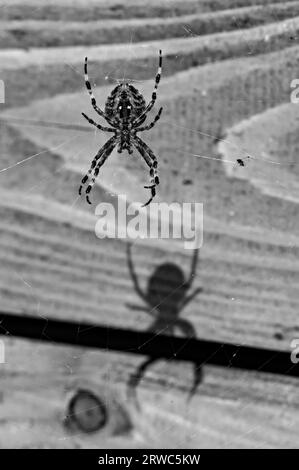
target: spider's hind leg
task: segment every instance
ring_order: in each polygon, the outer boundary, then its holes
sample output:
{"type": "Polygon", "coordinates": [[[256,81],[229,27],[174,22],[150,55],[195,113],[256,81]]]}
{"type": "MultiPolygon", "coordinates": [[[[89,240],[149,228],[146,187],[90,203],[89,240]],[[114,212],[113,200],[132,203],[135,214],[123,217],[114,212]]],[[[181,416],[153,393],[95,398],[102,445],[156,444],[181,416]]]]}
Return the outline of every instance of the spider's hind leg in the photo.
{"type": "Polygon", "coordinates": [[[159,183],[159,180],[158,176],[155,176],[154,181],[154,183],[148,186],[144,186],[145,189],[150,189],[151,191],[151,196],[149,200],[144,204],[141,206],[144,207],[148,205],[149,205],[156,195],[156,187],[159,183]]]}
{"type": "Polygon", "coordinates": [[[157,172],[158,163],[156,158],[152,151],[150,151],[150,155],[151,159],[149,164],[150,168],[150,175],[151,179],[150,183],[152,184],[144,186],[145,189],[150,189],[151,191],[151,196],[149,200],[144,204],[143,203],[142,207],[149,205],[156,195],[156,186],[159,185],[160,181],[157,172]]]}
{"type": "Polygon", "coordinates": [[[86,196],[86,201],[89,203],[87,204],[92,204],[92,203],[89,198],[89,194],[92,189],[92,188],[95,183],[97,175],[98,176],[100,169],[101,168],[97,167],[96,168],[94,172],[93,179],[92,177],[91,182],[87,187],[85,192],[86,196]]]}
{"type": "Polygon", "coordinates": [[[92,161],[91,166],[86,175],[82,179],[81,184],[79,188],[79,195],[81,195],[83,187],[87,182],[92,174],[93,173],[91,180],[86,188],[86,199],[89,204],[91,204],[89,197],[89,193],[90,193],[97,177],[101,166],[105,163],[106,160],[112,152],[117,142],[116,136],[113,136],[107,141],[99,151],[92,161]]]}
{"type": "Polygon", "coordinates": [[[159,185],[158,168],[158,162],[156,157],[152,150],[136,135],[133,142],[135,146],[146,162],[150,169],[150,184],[143,187],[151,190],[151,196],[149,200],[141,207],[147,206],[153,199],[156,195],[156,186],[159,185]]]}
{"type": "Polygon", "coordinates": [[[94,175],[86,189],[85,194],[86,192],[86,200],[89,204],[93,204],[92,203],[89,198],[89,193],[91,192],[92,188],[94,185],[97,177],[99,173],[100,166],[102,166],[103,162],[102,164],[97,166],[94,171],[94,175]]]}
{"type": "Polygon", "coordinates": [[[87,182],[91,175],[93,170],[96,165],[96,156],[93,161],[90,168],[84,177],[82,178],[80,187],[79,188],[79,195],[81,196],[83,185],[87,182]]]}

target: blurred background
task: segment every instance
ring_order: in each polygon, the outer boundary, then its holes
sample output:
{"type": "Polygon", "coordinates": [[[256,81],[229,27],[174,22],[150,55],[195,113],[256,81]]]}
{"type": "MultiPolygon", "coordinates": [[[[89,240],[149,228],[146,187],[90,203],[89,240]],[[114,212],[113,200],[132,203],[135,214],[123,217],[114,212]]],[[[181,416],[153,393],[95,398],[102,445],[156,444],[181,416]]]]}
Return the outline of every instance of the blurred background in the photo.
{"type": "Polygon", "coordinates": [[[50,320],[76,321],[80,335],[80,323],[105,326],[109,344],[109,328],[168,335],[170,344],[173,334],[187,340],[196,338],[237,345],[291,352],[290,343],[298,337],[299,223],[298,141],[299,107],[291,100],[292,82],[299,77],[299,1],[257,0],[96,0],[0,0],[0,78],[5,89],[0,104],[0,287],[1,311],[44,321],[39,341],[17,338],[1,324],[6,361],[0,365],[0,447],[5,448],[114,448],[124,447],[189,448],[297,447],[296,431],[299,424],[297,378],[212,365],[157,359],[130,353],[55,344],[46,333],[50,320]],[[99,104],[102,108],[109,93],[122,80],[130,81],[150,101],[157,69],[159,48],[163,53],[163,70],[156,104],[149,119],[163,106],[163,115],[155,127],[141,136],[159,158],[160,185],[156,202],[203,202],[204,212],[204,242],[200,250],[185,250],[182,244],[146,239],[128,245],[126,240],[96,238],[94,209],[99,202],[117,203],[117,194],[125,194],[129,201],[147,201],[148,169],[138,154],[113,153],[102,168],[91,197],[92,207],[78,196],[78,186],[99,148],[108,140],[108,134],[97,131],[82,118],[81,111],[104,124],[94,113],[84,84],[83,59],[88,55],[90,80],[99,104]]]}

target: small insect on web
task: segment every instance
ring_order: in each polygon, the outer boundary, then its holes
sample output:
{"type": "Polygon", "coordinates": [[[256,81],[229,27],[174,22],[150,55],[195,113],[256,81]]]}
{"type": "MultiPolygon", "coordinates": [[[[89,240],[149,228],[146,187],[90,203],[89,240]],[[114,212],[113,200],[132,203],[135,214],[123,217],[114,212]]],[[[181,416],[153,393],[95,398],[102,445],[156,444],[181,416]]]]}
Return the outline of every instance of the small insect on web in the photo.
{"type": "Polygon", "coordinates": [[[100,168],[105,162],[116,146],[119,153],[126,149],[129,154],[133,153],[134,146],[143,158],[150,169],[150,184],[144,187],[151,190],[151,197],[143,206],[147,206],[156,195],[156,187],[159,183],[157,158],[153,152],[142,139],[137,136],[137,132],[141,132],[153,128],[156,123],[160,118],[163,108],[161,107],[154,120],[145,126],[141,126],[146,119],[148,113],[154,106],[157,96],[157,91],[161,76],[162,70],[162,52],[160,49],[159,54],[159,64],[151,100],[147,105],[143,96],[136,88],[129,83],[123,83],[116,86],[108,97],[105,104],[105,110],[103,111],[97,106],[95,98],[93,94],[88,76],[87,67],[87,56],[85,59],[84,69],[86,86],[91,99],[91,103],[96,112],[107,121],[111,127],[102,126],[89,117],[84,112],[82,114],[88,122],[103,131],[110,132],[114,134],[102,147],[95,156],[87,173],[83,178],[79,190],[80,196],[83,186],[87,183],[85,192],[87,203],[92,204],[88,196],[91,191],[99,172],[100,168]]]}
{"type": "MultiPolygon", "coordinates": [[[[245,161],[244,161],[245,159],[239,158],[235,161],[237,162],[239,166],[244,167],[245,167],[245,161]]],[[[246,159],[249,159],[251,157],[247,156],[246,159]]]]}

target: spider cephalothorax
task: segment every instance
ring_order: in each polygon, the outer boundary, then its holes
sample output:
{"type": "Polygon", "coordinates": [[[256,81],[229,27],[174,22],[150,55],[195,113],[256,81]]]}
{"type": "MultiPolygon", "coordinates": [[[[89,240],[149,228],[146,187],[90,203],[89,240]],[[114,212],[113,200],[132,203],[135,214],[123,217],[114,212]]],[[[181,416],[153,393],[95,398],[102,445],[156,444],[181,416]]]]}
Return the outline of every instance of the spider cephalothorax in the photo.
{"type": "Polygon", "coordinates": [[[90,169],[82,179],[82,183],[79,189],[79,195],[81,193],[83,185],[88,182],[86,189],[86,196],[87,202],[91,204],[89,198],[89,194],[94,184],[100,168],[116,146],[119,153],[126,149],[131,155],[134,146],[144,159],[150,170],[150,185],[144,187],[151,190],[151,197],[144,206],[148,205],[152,200],[156,194],[156,187],[159,183],[159,178],[157,172],[157,158],[149,147],[137,136],[137,132],[151,129],[161,116],[162,107],[152,122],[144,127],[140,127],[146,119],[148,113],[153,107],[157,97],[156,93],[161,76],[162,64],[162,53],[160,50],[159,61],[159,65],[151,101],[146,105],[145,99],[137,89],[129,83],[123,83],[116,86],[106,100],[105,111],[103,111],[97,106],[95,97],[92,92],[87,72],[87,58],[85,58],[85,82],[91,99],[91,103],[96,112],[106,120],[111,127],[105,127],[90,119],[86,114],[82,113],[89,123],[104,131],[115,133],[99,151],[92,161],[90,169]]]}

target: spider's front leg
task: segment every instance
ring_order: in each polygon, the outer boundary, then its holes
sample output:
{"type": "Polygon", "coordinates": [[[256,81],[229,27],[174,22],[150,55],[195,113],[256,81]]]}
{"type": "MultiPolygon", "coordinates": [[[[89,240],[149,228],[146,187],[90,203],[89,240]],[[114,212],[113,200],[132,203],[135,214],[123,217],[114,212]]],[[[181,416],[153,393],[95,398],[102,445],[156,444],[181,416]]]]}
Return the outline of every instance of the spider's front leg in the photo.
{"type": "Polygon", "coordinates": [[[141,124],[144,120],[144,116],[148,115],[147,114],[153,107],[157,98],[157,91],[159,83],[161,78],[162,70],[162,52],[160,49],[159,54],[159,64],[157,74],[155,80],[155,84],[151,100],[142,113],[134,122],[134,126],[137,126],[141,124]]]}
{"type": "Polygon", "coordinates": [[[89,80],[87,66],[88,61],[87,57],[85,57],[84,70],[84,74],[85,84],[88,92],[90,96],[91,104],[97,113],[107,121],[110,125],[114,127],[114,123],[113,122],[106,114],[106,113],[101,110],[97,105],[95,97],[92,91],[92,88],[89,80]]]}
{"type": "Polygon", "coordinates": [[[134,136],[133,142],[136,148],[142,156],[150,169],[151,184],[143,187],[151,190],[151,196],[149,200],[141,207],[147,206],[152,201],[156,194],[156,187],[159,183],[158,170],[157,172],[158,162],[156,157],[152,151],[145,143],[144,141],[137,136],[134,136]]]}
{"type": "Polygon", "coordinates": [[[91,204],[89,198],[89,194],[91,191],[99,172],[100,168],[105,162],[109,156],[112,152],[118,140],[116,136],[113,136],[107,141],[99,151],[93,160],[90,168],[87,173],[83,178],[81,182],[81,186],[79,188],[79,194],[80,196],[84,184],[88,181],[93,172],[94,172],[93,176],[86,189],[86,199],[89,204],[91,204]]]}

